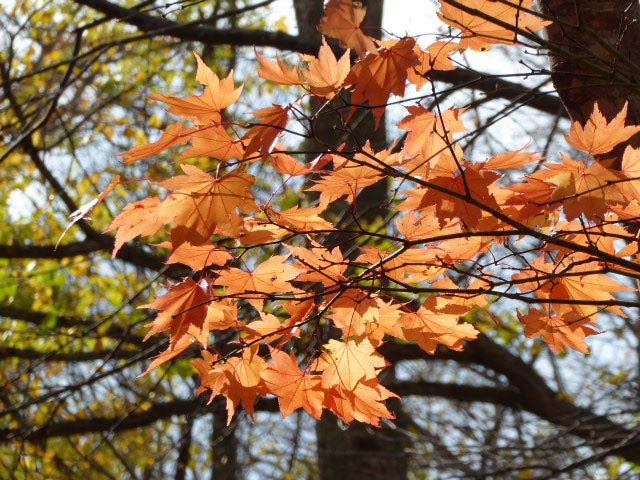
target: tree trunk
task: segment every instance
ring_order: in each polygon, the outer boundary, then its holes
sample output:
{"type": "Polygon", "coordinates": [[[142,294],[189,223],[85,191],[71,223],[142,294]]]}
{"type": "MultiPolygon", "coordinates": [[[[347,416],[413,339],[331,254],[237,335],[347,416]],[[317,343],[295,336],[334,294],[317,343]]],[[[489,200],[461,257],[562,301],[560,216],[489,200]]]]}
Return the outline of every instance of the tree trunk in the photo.
{"type": "MultiPolygon", "coordinates": [[[[622,109],[625,102],[629,102],[627,124],[640,124],[640,6],[637,0],[541,0],[542,9],[554,22],[546,28],[550,44],[550,63],[553,82],[572,120],[585,123],[592,111],[595,102],[609,120],[622,109]]],[[[640,146],[640,135],[636,135],[627,143],[636,147],[640,146]]],[[[620,167],[620,154],[624,147],[613,152],[617,158],[616,167],[620,167]]]]}

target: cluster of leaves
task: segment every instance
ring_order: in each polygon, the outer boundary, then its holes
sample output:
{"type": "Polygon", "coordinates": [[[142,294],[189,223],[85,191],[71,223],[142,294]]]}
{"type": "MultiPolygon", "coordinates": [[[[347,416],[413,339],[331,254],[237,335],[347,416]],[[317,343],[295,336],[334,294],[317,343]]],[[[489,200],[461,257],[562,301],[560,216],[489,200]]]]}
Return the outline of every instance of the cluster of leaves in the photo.
{"type": "Polygon", "coordinates": [[[634,235],[622,223],[640,217],[637,176],[640,165],[640,150],[626,149],[621,170],[613,169],[609,153],[640,130],[625,124],[626,109],[608,123],[596,106],[587,126],[574,124],[567,138],[570,145],[586,153],[578,160],[562,154],[562,163],[545,162],[537,153],[520,150],[502,153],[482,162],[467,160],[459,140],[466,130],[462,117],[464,109],[412,104],[398,126],[407,133],[385,151],[349,140],[336,148],[323,144],[324,151],[311,162],[284,147],[282,136],[314,138],[313,120],[297,107],[303,98],[313,96],[341,116],[348,136],[350,121],[362,111],[370,111],[379,125],[391,95],[403,96],[409,83],[419,90],[429,83],[430,71],[455,69],[451,56],[457,51],[516,43],[518,32],[539,30],[547,23],[531,10],[533,1],[442,1],[441,20],[461,31],[457,41],[439,41],[423,48],[411,37],[378,42],[360,28],[366,9],[349,0],[330,0],[319,29],[346,49],[339,59],[325,40],[317,56],[304,55],[298,68],[257,55],[261,78],[297,89],[302,94],[295,102],[256,110],[250,123],[229,120],[223,111],[239,99],[243,90],[234,83],[233,72],[221,80],[197,55],[197,79],[204,87],[203,94],[186,98],[152,95],[182,121],[169,125],[157,142],[136,147],[123,155],[130,164],[176,145],[191,142],[179,160],[206,156],[216,160],[209,171],[181,162],[183,174],[156,183],[169,194],[129,203],[109,227],[117,232],[114,255],[126,241],[168,230],[171,238],[159,245],[171,250],[167,263],[184,263],[195,272],[144,307],[158,311],[147,336],[169,331],[169,347],[151,363],[147,372],[198,344],[203,357],[193,362],[202,377],[201,390],[226,397],[230,419],[240,404],[251,414],[258,396],[277,395],[284,416],[301,407],[317,419],[326,408],[346,422],[356,420],[375,425],[392,415],[383,402],[395,395],[379,383],[379,374],[389,363],[377,350],[387,341],[415,342],[432,355],[440,345],[458,351],[481,332],[466,320],[501,297],[535,305],[517,312],[528,337],[540,336],[556,352],[568,347],[587,353],[585,338],[598,332],[592,327],[601,311],[622,315],[625,302],[612,294],[629,289],[609,273],[636,279],[640,265],[630,258],[638,252],[634,235]],[[363,189],[382,181],[393,184],[387,219],[373,226],[358,221],[358,198],[363,189]],[[306,191],[319,193],[317,204],[278,210],[273,199],[303,179],[306,191]],[[254,174],[266,170],[282,179],[266,203],[256,200],[254,174]],[[338,206],[354,218],[349,224],[327,220],[338,206]],[[510,177],[505,174],[529,169],[529,175],[510,177]]]}

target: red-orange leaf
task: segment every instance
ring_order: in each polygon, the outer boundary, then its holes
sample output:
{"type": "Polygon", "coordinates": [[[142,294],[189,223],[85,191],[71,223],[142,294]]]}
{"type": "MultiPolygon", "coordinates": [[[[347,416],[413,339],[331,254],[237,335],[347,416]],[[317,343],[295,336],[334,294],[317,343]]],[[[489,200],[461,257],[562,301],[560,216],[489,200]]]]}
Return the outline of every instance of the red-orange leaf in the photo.
{"type": "Polygon", "coordinates": [[[300,85],[301,83],[297,69],[288,67],[277,53],[276,56],[276,62],[263,57],[256,51],[256,57],[261,66],[258,73],[261,77],[272,82],[285,85],[300,85]]]}
{"type": "Polygon", "coordinates": [[[524,10],[531,10],[533,6],[533,0],[457,0],[458,3],[478,12],[467,11],[450,4],[445,0],[440,0],[441,6],[439,17],[446,23],[455,28],[462,30],[462,36],[460,40],[460,49],[484,50],[493,44],[512,44],[517,43],[518,36],[517,31],[533,32],[541,29],[550,23],[524,10]]]}
{"type": "Polygon", "coordinates": [[[602,154],[609,152],[619,144],[627,140],[640,131],[640,126],[625,126],[625,122],[627,114],[628,101],[626,102],[622,110],[609,122],[600,111],[596,102],[593,111],[584,127],[578,122],[573,122],[570,134],[565,136],[568,142],[577,149],[585,151],[595,155],[602,154]]]}
{"type": "Polygon", "coordinates": [[[257,117],[258,121],[256,125],[252,126],[242,139],[246,146],[245,153],[245,159],[259,151],[264,157],[270,153],[278,137],[282,134],[290,119],[290,106],[285,107],[274,104],[273,106],[254,111],[253,115],[257,117]]]}
{"type": "Polygon", "coordinates": [[[188,266],[197,271],[205,268],[211,265],[222,265],[234,258],[230,252],[216,248],[210,242],[200,245],[194,245],[188,242],[183,242],[174,249],[166,262],[168,264],[177,263],[181,263],[188,266]]]}
{"type": "Polygon", "coordinates": [[[191,233],[194,242],[204,242],[214,233],[226,236],[237,238],[242,231],[243,221],[238,212],[247,213],[256,210],[255,202],[249,190],[254,182],[254,177],[236,170],[219,178],[215,178],[194,166],[183,164],[182,168],[186,175],[178,175],[159,184],[174,191],[162,204],[159,209],[161,215],[173,224],[175,228],[181,228],[191,233]]]}
{"type": "Polygon", "coordinates": [[[324,38],[317,58],[310,55],[305,55],[301,57],[308,63],[308,68],[301,72],[304,78],[309,85],[311,92],[315,95],[331,99],[342,86],[350,70],[350,52],[348,48],[338,61],[324,38]]]}
{"type": "Polygon", "coordinates": [[[405,91],[408,69],[417,65],[420,61],[414,50],[415,42],[413,38],[408,37],[400,40],[393,40],[381,42],[382,48],[374,55],[368,55],[353,67],[344,83],[354,85],[352,102],[356,104],[367,102],[371,106],[376,108],[372,110],[376,120],[378,126],[386,104],[391,94],[403,95],[405,91]]]}
{"type": "Polygon", "coordinates": [[[464,343],[475,339],[480,334],[473,326],[467,323],[458,323],[459,313],[449,313],[437,309],[435,303],[435,297],[430,297],[430,300],[417,311],[403,314],[401,320],[407,339],[418,343],[423,350],[430,354],[434,354],[438,345],[444,345],[453,350],[462,350],[464,343]]]}
{"type": "Polygon", "coordinates": [[[145,340],[156,334],[166,330],[170,330],[170,343],[175,344],[181,337],[190,333],[194,336],[198,337],[202,329],[207,312],[207,305],[210,300],[209,296],[193,279],[187,278],[181,283],[170,287],[168,293],[157,298],[151,303],[139,307],[158,310],[156,318],[149,325],[152,329],[146,334],[145,340]]]}
{"type": "Polygon", "coordinates": [[[105,232],[109,232],[117,229],[114,247],[112,255],[114,258],[124,243],[138,236],[147,236],[152,235],[157,232],[164,223],[158,213],[158,208],[162,202],[156,197],[149,197],[142,200],[129,203],[122,211],[112,222],[105,232]]]}
{"type": "Polygon", "coordinates": [[[273,256],[263,262],[254,271],[244,271],[237,268],[231,268],[221,271],[219,276],[215,281],[215,285],[226,286],[225,295],[248,298],[250,303],[260,309],[264,299],[270,294],[299,291],[289,282],[296,278],[301,272],[300,266],[285,263],[288,255],[281,256],[273,256]]]}
{"type": "Polygon", "coordinates": [[[315,418],[319,420],[321,416],[324,393],[321,386],[322,376],[303,373],[300,369],[293,353],[287,354],[280,350],[272,349],[270,354],[275,363],[268,365],[261,375],[269,392],[277,396],[282,414],[284,418],[298,408],[302,408],[315,418]]]}
{"type": "Polygon", "coordinates": [[[323,17],[317,29],[325,35],[334,38],[339,39],[342,46],[348,48],[352,48],[357,51],[360,56],[364,56],[367,51],[374,52],[376,48],[373,39],[365,34],[360,27],[366,13],[366,9],[362,7],[356,6],[354,2],[350,0],[330,0],[325,7],[325,17],[323,17]]]}

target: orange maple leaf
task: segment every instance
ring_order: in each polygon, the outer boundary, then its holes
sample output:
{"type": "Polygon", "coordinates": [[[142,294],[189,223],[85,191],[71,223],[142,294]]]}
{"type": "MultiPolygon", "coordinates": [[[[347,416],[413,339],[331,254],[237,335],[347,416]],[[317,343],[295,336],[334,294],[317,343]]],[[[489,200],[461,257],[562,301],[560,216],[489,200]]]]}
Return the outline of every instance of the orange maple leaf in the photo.
{"type": "Polygon", "coordinates": [[[600,111],[596,102],[592,113],[584,127],[578,122],[573,122],[571,129],[570,134],[565,136],[569,144],[580,150],[586,151],[594,155],[603,154],[609,152],[619,144],[627,140],[640,131],[640,126],[625,126],[625,122],[627,114],[628,102],[626,102],[622,110],[609,122],[600,111]]]}
{"type": "Polygon", "coordinates": [[[258,119],[257,125],[251,126],[243,138],[243,143],[246,144],[244,158],[248,158],[259,151],[263,156],[267,156],[272,150],[278,137],[282,134],[290,119],[290,114],[291,106],[284,107],[280,105],[275,104],[270,107],[257,110],[251,113],[258,119]]]}
{"type": "Polygon", "coordinates": [[[161,186],[173,191],[159,207],[159,214],[175,227],[189,232],[192,242],[205,242],[214,233],[230,237],[237,238],[243,229],[243,221],[238,212],[246,213],[255,211],[256,207],[254,199],[249,190],[254,182],[254,177],[239,170],[233,171],[219,178],[215,178],[194,166],[182,163],[181,168],[186,173],[161,182],[161,186]]]}
{"type": "Polygon", "coordinates": [[[575,314],[570,314],[563,317],[558,317],[552,314],[548,314],[538,309],[532,308],[524,315],[518,311],[518,318],[525,326],[525,335],[530,338],[534,338],[540,335],[549,346],[554,353],[566,351],[567,347],[572,348],[584,354],[589,354],[589,349],[585,339],[588,336],[595,335],[599,333],[595,330],[584,325],[589,320],[585,319],[580,320],[575,314]]]}
{"type": "Polygon", "coordinates": [[[527,147],[523,147],[522,149],[514,151],[503,152],[492,157],[483,164],[483,168],[491,170],[520,169],[528,164],[544,160],[544,157],[541,156],[534,152],[527,152],[521,151],[527,147]]]}
{"type": "MultiPolygon", "coordinates": [[[[526,293],[530,292],[540,299],[547,299],[581,301],[589,302],[591,304],[570,304],[554,303],[552,307],[561,317],[575,313],[581,318],[595,320],[596,315],[603,309],[603,305],[615,299],[612,293],[625,291],[629,289],[603,273],[597,273],[603,269],[595,262],[584,263],[575,263],[571,256],[567,256],[559,263],[545,261],[545,254],[530,262],[531,270],[516,274],[513,278],[521,282],[518,286],[521,292],[526,293]],[[545,280],[538,277],[542,275],[546,276],[545,280]]],[[[620,307],[610,306],[605,309],[613,313],[622,314],[620,307]]]]}
{"type": "Polygon", "coordinates": [[[288,67],[282,60],[278,54],[276,54],[276,62],[262,57],[256,50],[255,54],[258,61],[261,65],[261,67],[258,72],[259,76],[275,83],[286,85],[300,85],[301,83],[297,69],[288,67]]]}
{"type": "Polygon", "coordinates": [[[435,297],[430,297],[428,301],[415,312],[403,313],[401,317],[401,322],[404,328],[406,339],[417,342],[422,349],[430,354],[434,354],[439,344],[443,345],[453,350],[462,350],[465,342],[474,340],[480,334],[470,323],[457,323],[460,316],[459,312],[451,313],[437,308],[435,297]]]}
{"type": "Polygon", "coordinates": [[[543,20],[538,16],[527,11],[532,9],[534,0],[458,0],[456,2],[485,15],[478,15],[473,12],[469,12],[451,4],[446,0],[440,0],[441,8],[438,16],[447,24],[462,31],[460,42],[460,49],[470,48],[479,51],[487,49],[491,44],[517,44],[517,31],[533,32],[541,29],[552,22],[543,20]]]}
{"type": "Polygon", "coordinates": [[[202,270],[211,265],[216,265],[221,266],[234,258],[232,254],[225,250],[219,249],[209,242],[201,245],[194,245],[187,241],[179,244],[172,252],[170,256],[166,261],[166,264],[181,263],[190,267],[196,271],[202,270]]]}
{"type": "Polygon", "coordinates": [[[269,221],[277,225],[285,226],[293,230],[300,232],[324,230],[335,230],[335,226],[330,222],[321,217],[319,214],[325,211],[327,207],[327,203],[321,203],[315,207],[302,208],[295,206],[287,210],[281,211],[277,211],[267,206],[264,210],[268,217],[269,221]]]}
{"type": "Polygon", "coordinates": [[[338,385],[325,392],[325,406],[333,412],[342,420],[348,424],[355,420],[373,425],[379,427],[381,418],[394,419],[394,415],[387,409],[383,402],[387,399],[392,397],[399,398],[395,394],[379,384],[377,377],[369,380],[364,380],[360,382],[351,390],[338,385]]]}
{"type": "Polygon", "coordinates": [[[282,414],[284,418],[298,408],[302,408],[315,418],[319,420],[322,414],[324,395],[322,388],[322,376],[302,372],[293,353],[288,354],[280,350],[271,349],[271,357],[275,363],[268,365],[261,375],[269,392],[277,396],[282,414]]]}
{"type": "Polygon", "coordinates": [[[323,36],[322,44],[317,57],[309,55],[301,55],[302,59],[308,63],[307,69],[301,71],[302,75],[308,84],[312,94],[330,99],[334,97],[336,93],[342,86],[350,70],[350,51],[348,48],[338,61],[323,36]]]}
{"type": "Polygon", "coordinates": [[[207,314],[207,305],[211,299],[198,283],[187,277],[182,283],[170,286],[167,294],[158,297],[151,303],[138,307],[148,309],[154,309],[158,311],[156,318],[147,326],[151,327],[145,338],[145,340],[156,334],[166,330],[170,330],[170,343],[174,344],[182,337],[188,334],[199,338],[204,325],[204,320],[207,314]]]}
{"type": "Polygon", "coordinates": [[[354,66],[345,80],[345,84],[354,85],[352,101],[355,105],[367,102],[369,106],[373,107],[372,112],[376,120],[376,126],[379,126],[386,104],[391,94],[402,96],[405,92],[408,69],[419,64],[419,60],[414,50],[415,44],[415,39],[408,37],[398,40],[392,40],[381,42],[382,47],[376,54],[368,55],[354,66]]]}
{"type": "Polygon", "coordinates": [[[380,171],[365,164],[340,157],[334,156],[340,158],[342,162],[335,162],[333,170],[315,182],[313,186],[307,189],[309,191],[316,191],[321,192],[321,203],[327,204],[337,200],[346,195],[348,202],[353,203],[360,190],[374,184],[383,177],[380,171]]]}
{"type": "Polygon", "coordinates": [[[289,245],[285,245],[305,268],[307,271],[300,274],[297,281],[306,282],[318,282],[328,287],[330,287],[347,280],[344,274],[348,266],[344,259],[339,247],[335,247],[331,251],[319,245],[315,245],[310,249],[303,247],[289,245]]]}
{"type": "Polygon", "coordinates": [[[611,204],[624,203],[624,198],[619,189],[617,183],[621,178],[619,174],[606,168],[599,162],[595,160],[589,167],[583,162],[574,160],[562,154],[563,164],[546,164],[547,170],[542,171],[538,174],[556,188],[552,195],[552,200],[561,200],[564,212],[568,219],[575,219],[583,214],[590,219],[598,219],[603,217],[604,213],[608,211],[611,204]]]}
{"type": "Polygon", "coordinates": [[[307,174],[312,171],[307,166],[302,164],[290,155],[283,153],[272,153],[268,160],[275,170],[282,174],[286,174],[293,177],[307,174]]]}
{"type": "Polygon", "coordinates": [[[147,236],[155,234],[164,223],[159,214],[158,209],[161,203],[160,199],[156,197],[149,197],[138,201],[132,202],[125,206],[121,213],[115,218],[105,232],[109,232],[117,229],[112,257],[114,258],[124,243],[138,236],[147,236]]]}
{"type": "Polygon", "coordinates": [[[340,386],[347,390],[353,391],[360,382],[377,378],[377,371],[387,366],[386,360],[375,349],[368,339],[364,339],[358,342],[351,340],[343,342],[333,339],[323,346],[324,351],[319,362],[319,369],[323,371],[322,377],[323,387],[328,389],[334,386],[340,386]]]}
{"type": "Polygon", "coordinates": [[[235,88],[232,70],[226,78],[221,80],[204,62],[198,54],[194,52],[198,65],[196,79],[206,88],[201,96],[194,96],[182,99],[158,94],[151,95],[150,98],[161,101],[170,105],[169,112],[182,117],[190,119],[199,125],[220,124],[222,117],[221,112],[225,108],[236,102],[242,92],[242,86],[235,88]]]}
{"type": "Polygon", "coordinates": [[[244,155],[244,149],[241,142],[232,138],[223,127],[214,125],[197,128],[188,134],[191,141],[191,147],[184,151],[179,159],[185,159],[204,156],[210,157],[221,160],[242,159],[244,155]]]}
{"type": "Polygon", "coordinates": [[[376,49],[373,39],[365,34],[360,27],[366,13],[366,8],[357,6],[350,0],[330,0],[325,7],[325,17],[323,17],[318,27],[319,31],[325,35],[340,40],[341,47],[352,48],[361,56],[365,55],[367,51],[374,52],[376,49]]]}
{"type": "Polygon", "coordinates": [[[120,154],[124,159],[124,164],[130,164],[161,152],[176,144],[182,144],[187,142],[191,136],[197,129],[193,127],[186,127],[181,121],[167,126],[160,139],[153,143],[140,145],[120,154]]]}
{"type": "Polygon", "coordinates": [[[296,278],[301,272],[301,266],[285,263],[289,255],[271,256],[252,271],[246,271],[235,268],[230,268],[220,271],[219,276],[215,281],[215,285],[226,287],[225,295],[247,298],[250,303],[260,310],[265,299],[271,294],[289,292],[299,292],[299,290],[291,285],[290,281],[296,278]]]}
{"type": "Polygon", "coordinates": [[[441,71],[454,70],[456,67],[450,57],[453,53],[459,49],[459,44],[449,41],[438,41],[433,43],[424,50],[417,45],[413,48],[420,62],[412,69],[408,70],[408,80],[412,83],[416,85],[419,91],[425,83],[429,82],[428,76],[431,71],[436,70],[441,71]]]}

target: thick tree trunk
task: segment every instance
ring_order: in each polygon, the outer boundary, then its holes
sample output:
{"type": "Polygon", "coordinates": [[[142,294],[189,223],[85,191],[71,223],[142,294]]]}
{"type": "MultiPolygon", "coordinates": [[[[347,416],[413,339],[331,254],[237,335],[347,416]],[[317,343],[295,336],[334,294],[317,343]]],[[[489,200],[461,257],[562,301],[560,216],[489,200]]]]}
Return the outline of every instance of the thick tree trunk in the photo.
{"type": "MultiPolygon", "coordinates": [[[[546,28],[550,44],[550,60],[553,82],[572,120],[584,123],[590,117],[595,101],[606,117],[610,119],[629,101],[627,124],[640,124],[640,3],[636,0],[542,0],[540,4],[544,13],[553,19],[553,24],[546,28]]],[[[636,147],[640,146],[640,135],[636,135],[629,143],[636,147]]]]}

